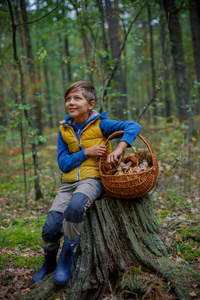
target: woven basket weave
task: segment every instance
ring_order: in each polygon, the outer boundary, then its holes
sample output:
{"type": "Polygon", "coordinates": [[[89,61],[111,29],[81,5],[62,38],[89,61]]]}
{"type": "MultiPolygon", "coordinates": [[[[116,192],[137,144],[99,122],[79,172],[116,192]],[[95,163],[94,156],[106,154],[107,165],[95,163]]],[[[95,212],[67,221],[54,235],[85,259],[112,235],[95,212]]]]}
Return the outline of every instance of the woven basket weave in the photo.
{"type": "MultiPolygon", "coordinates": [[[[159,169],[158,170],[158,165],[156,155],[150,143],[143,137],[139,134],[138,136],[147,146],[152,157],[152,167],[146,171],[142,171],[139,173],[128,174],[118,175],[106,175],[102,173],[102,164],[105,159],[106,161],[106,156],[100,157],[99,165],[100,173],[101,180],[103,185],[106,192],[113,197],[117,198],[128,199],[136,198],[142,196],[146,194],[152,190],[156,183],[157,178],[159,169]]],[[[105,143],[105,146],[109,140],[116,136],[124,133],[124,131],[118,131],[109,136],[105,143]]]]}

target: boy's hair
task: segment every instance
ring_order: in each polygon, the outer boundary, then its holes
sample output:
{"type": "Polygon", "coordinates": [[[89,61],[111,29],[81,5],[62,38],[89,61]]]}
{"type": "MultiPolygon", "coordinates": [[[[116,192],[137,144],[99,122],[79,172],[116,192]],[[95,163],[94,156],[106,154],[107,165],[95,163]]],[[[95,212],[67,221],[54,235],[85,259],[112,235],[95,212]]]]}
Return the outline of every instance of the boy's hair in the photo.
{"type": "Polygon", "coordinates": [[[96,103],[98,101],[96,90],[94,86],[89,82],[85,81],[79,81],[75,82],[68,87],[65,93],[64,98],[66,99],[69,94],[70,93],[77,90],[82,92],[83,96],[87,99],[89,103],[94,100],[96,103]]]}

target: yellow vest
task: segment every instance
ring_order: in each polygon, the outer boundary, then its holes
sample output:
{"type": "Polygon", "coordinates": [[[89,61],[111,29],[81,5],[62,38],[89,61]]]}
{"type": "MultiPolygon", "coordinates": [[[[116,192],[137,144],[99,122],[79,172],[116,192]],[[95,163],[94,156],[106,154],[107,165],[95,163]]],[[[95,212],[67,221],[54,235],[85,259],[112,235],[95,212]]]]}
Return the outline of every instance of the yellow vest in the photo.
{"type": "MultiPolygon", "coordinates": [[[[82,149],[90,147],[97,145],[104,145],[106,140],[102,133],[99,125],[101,120],[99,117],[87,124],[82,131],[78,139],[77,139],[74,131],[72,127],[66,125],[62,125],[59,127],[63,140],[67,143],[69,152],[72,153],[78,152],[82,149]]],[[[62,174],[62,182],[72,182],[85,179],[89,177],[95,177],[100,178],[99,169],[99,157],[98,156],[94,157],[90,157],[81,163],[79,166],[72,169],[68,172],[62,174]]],[[[107,149],[106,154],[107,156],[111,151],[111,144],[110,141],[107,145],[107,149]]]]}

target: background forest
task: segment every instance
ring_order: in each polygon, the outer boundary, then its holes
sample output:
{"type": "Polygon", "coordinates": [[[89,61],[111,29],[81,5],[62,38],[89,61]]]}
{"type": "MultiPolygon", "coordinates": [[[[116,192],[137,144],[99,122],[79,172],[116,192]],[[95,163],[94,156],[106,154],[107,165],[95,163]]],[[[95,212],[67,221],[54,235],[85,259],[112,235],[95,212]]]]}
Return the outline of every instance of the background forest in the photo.
{"type": "MultiPolygon", "coordinates": [[[[0,123],[1,141],[0,148],[1,168],[0,207],[1,275],[0,281],[3,287],[0,297],[14,299],[19,292],[24,293],[29,290],[31,276],[42,262],[41,228],[60,182],[60,173],[56,161],[56,146],[59,123],[65,116],[64,92],[72,82],[80,80],[89,80],[96,86],[98,93],[97,111],[101,112],[106,110],[110,119],[137,121],[143,126],[141,133],[152,145],[157,155],[160,171],[157,185],[151,196],[163,239],[170,255],[176,262],[188,265],[199,272],[200,250],[199,209],[200,191],[199,155],[200,131],[200,2],[196,0],[135,0],[68,0],[63,1],[17,0],[5,0],[0,2],[0,77],[1,81],[0,98],[0,123]]],[[[191,287],[191,297],[195,299],[200,296],[197,284],[191,287]]],[[[135,147],[144,147],[140,141],[136,141],[135,147]]]]}

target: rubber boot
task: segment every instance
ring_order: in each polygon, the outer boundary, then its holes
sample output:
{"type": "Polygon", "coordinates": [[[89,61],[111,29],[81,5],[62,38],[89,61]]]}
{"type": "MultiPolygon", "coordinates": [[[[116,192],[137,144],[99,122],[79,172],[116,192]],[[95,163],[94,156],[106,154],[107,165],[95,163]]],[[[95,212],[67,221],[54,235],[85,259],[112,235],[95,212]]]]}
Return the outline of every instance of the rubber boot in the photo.
{"type": "Polygon", "coordinates": [[[31,281],[33,284],[41,280],[48,274],[54,271],[56,268],[57,263],[56,262],[56,257],[58,252],[59,246],[55,249],[50,251],[44,248],[44,252],[45,256],[44,258],[44,262],[42,266],[35,274],[32,278],[31,281]]]}
{"type": "Polygon", "coordinates": [[[74,249],[78,242],[80,237],[73,243],[70,243],[67,239],[65,235],[64,236],[64,242],[62,250],[58,260],[58,262],[54,275],[54,282],[58,285],[66,285],[68,282],[71,276],[71,259],[73,255],[74,262],[74,266],[76,269],[76,265],[74,255],[74,249]]]}

